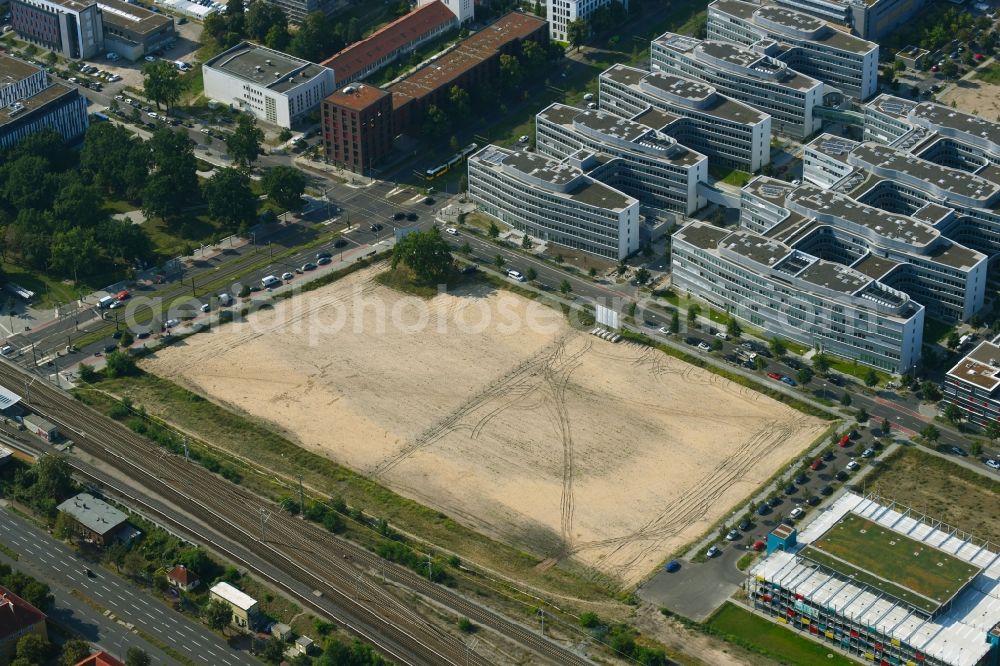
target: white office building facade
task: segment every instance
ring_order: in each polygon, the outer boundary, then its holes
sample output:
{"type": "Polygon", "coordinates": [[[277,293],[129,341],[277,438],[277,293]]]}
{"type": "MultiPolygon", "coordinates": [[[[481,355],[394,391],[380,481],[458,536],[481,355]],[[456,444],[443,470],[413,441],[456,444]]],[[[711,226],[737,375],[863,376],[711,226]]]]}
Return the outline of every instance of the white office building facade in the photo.
{"type": "Polygon", "coordinates": [[[655,128],[707,156],[710,162],[725,168],[733,168],[754,173],[770,162],[771,116],[743,103],[725,97],[708,84],[662,72],[650,72],[620,64],[608,68],[599,76],[599,108],[603,111],[652,125],[655,117],[662,126],[655,128]],[[661,117],[650,111],[660,112],[661,117]]]}
{"type": "Polygon", "coordinates": [[[596,9],[607,6],[615,2],[619,2],[628,10],[628,0],[544,0],[546,7],[546,19],[549,24],[550,32],[550,38],[562,42],[569,42],[567,28],[569,23],[579,19],[587,20],[596,9]]]}
{"type": "Polygon", "coordinates": [[[809,136],[821,128],[822,120],[814,114],[814,108],[823,102],[824,84],[791,68],[785,63],[764,52],[761,45],[748,48],[727,42],[698,39],[673,33],[665,33],[651,43],[651,69],[707,83],[726,96],[744,103],[770,115],[774,132],[801,139],[809,136]]]}
{"type": "Polygon", "coordinates": [[[244,42],[209,60],[203,67],[205,97],[223,102],[234,108],[251,113],[261,120],[288,129],[310,113],[319,109],[323,99],[335,90],[334,71],[328,68],[270,49],[244,42]]]}
{"type": "Polygon", "coordinates": [[[716,0],[709,5],[707,12],[707,39],[726,41],[750,47],[764,40],[772,40],[778,43],[776,57],[797,71],[819,80],[856,99],[866,100],[877,92],[879,45],[847,34],[815,17],[783,7],[772,5],[758,5],[738,0],[716,0]]]}
{"type": "Polygon", "coordinates": [[[645,207],[692,214],[705,204],[698,197],[698,183],[708,180],[707,158],[653,128],[598,110],[584,110],[556,103],[536,115],[536,151],[558,160],[568,158],[583,151],[596,154],[603,163],[594,169],[590,175],[638,199],[645,207]]]}
{"type": "Polygon", "coordinates": [[[480,211],[533,237],[613,260],[621,260],[639,249],[640,204],[637,199],[600,182],[585,173],[594,157],[590,154],[581,154],[567,160],[558,161],[533,153],[522,152],[489,145],[468,159],[468,192],[480,211]]]}

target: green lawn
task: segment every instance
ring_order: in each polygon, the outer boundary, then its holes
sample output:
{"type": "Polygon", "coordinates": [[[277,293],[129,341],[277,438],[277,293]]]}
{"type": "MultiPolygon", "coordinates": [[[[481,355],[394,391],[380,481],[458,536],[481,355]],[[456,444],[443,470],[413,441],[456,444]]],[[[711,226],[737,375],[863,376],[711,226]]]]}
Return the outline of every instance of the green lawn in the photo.
{"type": "Polygon", "coordinates": [[[954,329],[954,324],[944,322],[930,318],[925,318],[924,332],[923,337],[925,343],[932,342],[930,343],[944,342],[949,335],[954,329]]]}
{"type": "Polygon", "coordinates": [[[78,299],[80,292],[69,282],[63,282],[42,273],[37,272],[6,262],[1,262],[2,269],[5,281],[9,281],[36,293],[36,297],[33,303],[34,307],[51,307],[57,304],[66,304],[78,299]]]}
{"type": "Polygon", "coordinates": [[[825,354],[830,363],[831,368],[843,374],[850,375],[862,380],[870,370],[874,370],[881,385],[891,381],[891,377],[888,373],[848,360],[825,354]]]}
{"type": "Polygon", "coordinates": [[[708,620],[707,625],[713,632],[721,635],[727,640],[750,650],[770,657],[784,664],[793,664],[797,666],[853,666],[855,662],[817,642],[797,634],[794,630],[783,627],[767,619],[755,615],[737,606],[727,603],[708,620]]]}
{"type": "Polygon", "coordinates": [[[996,85],[1000,84],[1000,63],[994,62],[980,69],[977,73],[974,78],[981,80],[987,83],[996,85]]]}
{"type": "Polygon", "coordinates": [[[980,571],[978,567],[884,527],[853,513],[849,513],[825,534],[806,549],[805,556],[893,596],[931,613],[949,599],[980,571]]]}
{"type": "Polygon", "coordinates": [[[729,170],[725,169],[714,169],[710,168],[710,174],[721,182],[738,187],[742,187],[748,183],[752,177],[752,174],[734,169],[729,170]]]}

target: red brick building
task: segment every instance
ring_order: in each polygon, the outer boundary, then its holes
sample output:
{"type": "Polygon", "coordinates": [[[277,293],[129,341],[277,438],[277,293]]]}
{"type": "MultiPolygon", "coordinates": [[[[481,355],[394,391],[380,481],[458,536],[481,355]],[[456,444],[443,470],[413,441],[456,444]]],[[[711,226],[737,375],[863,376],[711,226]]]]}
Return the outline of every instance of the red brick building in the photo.
{"type": "Polygon", "coordinates": [[[125,666],[122,662],[104,651],[101,651],[88,657],[73,666],[125,666]]]}
{"type": "Polygon", "coordinates": [[[322,120],[327,160],[336,165],[362,173],[385,157],[390,151],[392,138],[403,133],[419,131],[427,110],[432,105],[445,106],[449,91],[454,86],[470,89],[494,82],[498,76],[500,55],[517,51],[524,40],[543,42],[548,39],[548,27],[544,19],[518,12],[512,12],[463,41],[454,49],[384,90],[365,85],[349,86],[324,99],[322,120]]]}
{"type": "Polygon", "coordinates": [[[410,53],[424,43],[458,26],[458,19],[442,2],[437,1],[419,7],[380,29],[365,39],[353,43],[320,64],[333,69],[338,84],[345,84],[362,79],[392,62],[401,56],[410,53]]]}
{"type": "Polygon", "coordinates": [[[7,664],[14,655],[17,642],[26,635],[33,633],[47,639],[46,618],[45,614],[26,601],[0,585],[0,664],[7,664]]]}

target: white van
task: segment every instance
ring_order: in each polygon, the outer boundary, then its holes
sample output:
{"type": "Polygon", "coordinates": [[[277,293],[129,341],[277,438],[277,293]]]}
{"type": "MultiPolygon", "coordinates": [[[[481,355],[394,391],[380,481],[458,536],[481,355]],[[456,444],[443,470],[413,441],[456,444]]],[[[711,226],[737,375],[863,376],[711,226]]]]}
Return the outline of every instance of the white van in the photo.
{"type": "Polygon", "coordinates": [[[218,300],[221,306],[226,307],[232,304],[233,300],[231,294],[227,293],[222,293],[218,295],[218,300]]]}
{"type": "Polygon", "coordinates": [[[277,277],[273,275],[269,275],[261,279],[262,286],[266,288],[271,287],[278,285],[281,281],[277,277]]]}
{"type": "Polygon", "coordinates": [[[98,304],[99,308],[104,309],[110,308],[116,299],[111,296],[105,296],[98,299],[98,304]]]}
{"type": "Polygon", "coordinates": [[[512,269],[507,271],[508,277],[514,280],[521,282],[525,282],[526,280],[524,276],[518,271],[512,269]]]}

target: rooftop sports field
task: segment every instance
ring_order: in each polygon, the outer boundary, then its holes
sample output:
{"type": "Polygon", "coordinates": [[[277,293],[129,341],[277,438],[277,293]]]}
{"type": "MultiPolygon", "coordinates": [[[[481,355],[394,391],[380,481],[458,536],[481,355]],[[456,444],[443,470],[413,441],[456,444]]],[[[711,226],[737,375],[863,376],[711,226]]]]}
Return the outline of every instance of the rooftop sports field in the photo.
{"type": "Polygon", "coordinates": [[[804,556],[820,564],[928,613],[932,613],[949,600],[979,573],[981,569],[931,546],[919,542],[853,513],[849,513],[803,551],[804,556]]]}

